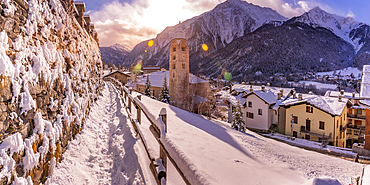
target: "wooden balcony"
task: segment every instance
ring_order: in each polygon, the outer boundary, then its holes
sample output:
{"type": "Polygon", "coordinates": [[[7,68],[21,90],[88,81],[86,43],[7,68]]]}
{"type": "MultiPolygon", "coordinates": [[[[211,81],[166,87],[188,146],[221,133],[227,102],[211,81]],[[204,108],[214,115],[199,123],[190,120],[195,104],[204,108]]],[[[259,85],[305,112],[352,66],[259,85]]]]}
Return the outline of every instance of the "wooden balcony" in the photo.
{"type": "Polygon", "coordinates": [[[354,114],[347,113],[347,117],[350,119],[366,120],[364,119],[366,119],[366,115],[362,115],[354,114]]]}

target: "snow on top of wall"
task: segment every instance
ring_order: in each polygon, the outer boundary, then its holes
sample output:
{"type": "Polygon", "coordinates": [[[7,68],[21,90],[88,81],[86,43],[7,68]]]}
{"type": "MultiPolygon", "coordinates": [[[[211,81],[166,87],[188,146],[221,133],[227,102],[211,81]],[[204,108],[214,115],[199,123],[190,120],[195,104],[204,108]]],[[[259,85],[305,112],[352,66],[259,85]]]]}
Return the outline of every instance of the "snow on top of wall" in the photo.
{"type": "Polygon", "coordinates": [[[307,103],[325,111],[332,115],[340,116],[342,113],[347,104],[348,100],[347,98],[342,98],[341,102],[339,102],[339,98],[320,96],[321,95],[316,95],[302,94],[302,99],[300,102],[296,96],[296,98],[290,97],[281,103],[283,104],[281,105],[290,106],[302,103],[307,103]]]}

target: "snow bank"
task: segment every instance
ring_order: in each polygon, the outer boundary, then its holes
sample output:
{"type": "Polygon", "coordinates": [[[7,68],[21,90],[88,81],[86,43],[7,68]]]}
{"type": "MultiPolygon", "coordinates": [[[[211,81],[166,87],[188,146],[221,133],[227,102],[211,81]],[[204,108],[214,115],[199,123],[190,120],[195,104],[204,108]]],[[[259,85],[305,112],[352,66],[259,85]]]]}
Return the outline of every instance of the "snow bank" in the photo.
{"type": "Polygon", "coordinates": [[[314,178],[307,181],[307,182],[302,185],[341,185],[341,184],[338,180],[330,178],[314,178]]]}

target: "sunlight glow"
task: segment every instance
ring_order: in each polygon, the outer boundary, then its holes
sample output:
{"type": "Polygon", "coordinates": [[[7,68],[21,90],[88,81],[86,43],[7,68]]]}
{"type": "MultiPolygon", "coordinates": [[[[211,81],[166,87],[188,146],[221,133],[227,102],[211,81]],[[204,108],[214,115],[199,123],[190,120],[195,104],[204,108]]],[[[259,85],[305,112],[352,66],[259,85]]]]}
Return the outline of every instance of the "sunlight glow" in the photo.
{"type": "Polygon", "coordinates": [[[208,47],[205,43],[204,45],[203,43],[202,48],[204,51],[208,51],[208,47]]]}

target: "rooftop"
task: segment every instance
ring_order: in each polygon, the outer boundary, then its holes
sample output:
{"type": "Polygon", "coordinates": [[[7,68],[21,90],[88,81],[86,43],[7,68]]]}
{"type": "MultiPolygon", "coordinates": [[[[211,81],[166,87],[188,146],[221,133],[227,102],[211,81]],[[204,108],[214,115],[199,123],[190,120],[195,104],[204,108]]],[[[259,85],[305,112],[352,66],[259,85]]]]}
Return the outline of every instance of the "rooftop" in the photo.
{"type": "Polygon", "coordinates": [[[317,95],[302,94],[302,100],[298,100],[298,94],[296,98],[290,97],[284,101],[283,101],[281,105],[288,106],[292,106],[303,103],[307,103],[332,115],[339,116],[341,115],[343,111],[347,104],[348,100],[347,98],[342,98],[342,101],[339,102],[339,98],[330,97],[317,95]]]}

